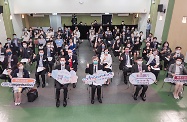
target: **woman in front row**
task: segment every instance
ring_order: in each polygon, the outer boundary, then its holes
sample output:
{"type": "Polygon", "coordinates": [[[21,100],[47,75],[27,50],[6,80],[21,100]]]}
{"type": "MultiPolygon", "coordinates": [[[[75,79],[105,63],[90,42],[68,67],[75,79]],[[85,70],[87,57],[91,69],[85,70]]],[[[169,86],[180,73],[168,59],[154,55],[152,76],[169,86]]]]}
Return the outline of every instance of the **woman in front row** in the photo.
{"type": "MultiPolygon", "coordinates": [[[[12,76],[10,74],[11,72],[8,73],[10,78],[12,79],[13,78],[29,78],[29,72],[25,69],[24,68],[23,63],[19,62],[18,61],[17,67],[18,68],[13,71],[12,76]]],[[[13,87],[14,94],[14,98],[15,104],[16,106],[21,104],[21,96],[22,88],[17,87],[13,87]]]]}
{"type": "MultiPolygon", "coordinates": [[[[175,77],[177,75],[185,75],[187,74],[187,70],[186,69],[182,63],[182,58],[178,57],[177,56],[176,61],[175,63],[170,65],[168,73],[168,77],[171,78],[175,77]]],[[[177,81],[176,83],[175,81],[175,86],[174,90],[173,95],[175,99],[179,99],[179,95],[180,96],[182,95],[183,87],[184,82],[177,81]]]]}

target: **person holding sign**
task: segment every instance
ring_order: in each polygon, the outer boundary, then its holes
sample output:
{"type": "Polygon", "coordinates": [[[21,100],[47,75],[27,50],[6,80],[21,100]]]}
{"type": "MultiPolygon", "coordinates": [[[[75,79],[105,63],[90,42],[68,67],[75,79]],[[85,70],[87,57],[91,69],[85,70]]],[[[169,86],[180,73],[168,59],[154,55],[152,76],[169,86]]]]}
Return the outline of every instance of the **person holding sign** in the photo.
{"type": "MultiPolygon", "coordinates": [[[[0,76],[0,79],[6,79],[6,77],[8,74],[7,75],[7,70],[12,70],[13,72],[16,68],[16,66],[18,62],[18,57],[17,56],[12,54],[12,50],[9,48],[7,49],[6,50],[6,55],[2,64],[2,67],[4,71],[3,72],[0,76]]],[[[10,78],[8,78],[9,83],[10,82],[10,78]]]]}
{"type": "MultiPolygon", "coordinates": [[[[137,57],[136,64],[132,66],[132,68],[131,72],[134,73],[139,72],[140,73],[145,72],[149,72],[149,71],[146,65],[144,64],[143,63],[142,57],[137,57]]],[[[148,86],[146,85],[136,85],[136,90],[133,96],[134,100],[137,100],[138,95],[140,90],[142,89],[142,94],[141,92],[140,96],[144,102],[145,100],[146,102],[146,95],[145,94],[148,88],[148,86]]]]}
{"type": "MultiPolygon", "coordinates": [[[[60,99],[59,101],[60,97],[60,91],[62,87],[64,90],[64,97],[63,106],[66,107],[67,105],[67,99],[66,101],[67,97],[68,89],[68,84],[61,84],[56,80],[55,79],[56,94],[56,107],[59,107],[60,105],[60,99]]],[[[66,70],[70,71],[70,69],[69,65],[66,65],[66,62],[65,57],[61,57],[60,60],[60,65],[57,65],[54,70],[62,70],[66,69],[66,70]]],[[[48,73],[48,76],[51,76],[51,73],[48,73]]]]}
{"type": "MultiPolygon", "coordinates": [[[[15,69],[13,72],[11,77],[11,72],[8,72],[8,74],[10,78],[10,79],[15,78],[29,78],[29,74],[27,70],[25,68],[24,70],[24,66],[23,63],[19,62],[18,61],[17,68],[19,69],[15,69]]],[[[21,94],[22,88],[17,87],[13,87],[15,102],[15,104],[16,106],[21,104],[21,94]]]]}
{"type": "Polygon", "coordinates": [[[55,53],[53,47],[51,45],[51,41],[49,41],[48,40],[47,45],[48,46],[44,47],[44,55],[47,56],[48,60],[49,70],[50,74],[52,72],[52,68],[55,62],[55,53]]]}
{"type": "MultiPolygon", "coordinates": [[[[86,73],[90,74],[91,75],[92,75],[98,71],[99,70],[103,70],[103,66],[99,64],[98,59],[98,57],[97,56],[93,56],[92,59],[93,63],[91,64],[87,64],[87,66],[85,72],[86,73]]],[[[92,89],[91,94],[91,104],[94,104],[94,98],[96,89],[97,87],[97,94],[98,100],[101,104],[102,103],[101,94],[101,86],[103,85],[98,84],[94,82],[93,82],[91,86],[92,89]]]]}
{"type": "MultiPolygon", "coordinates": [[[[175,63],[170,65],[168,73],[168,77],[171,78],[175,77],[177,75],[185,75],[187,74],[187,70],[182,63],[182,59],[183,60],[181,57],[177,57],[176,60],[176,62],[175,63]]],[[[179,99],[179,97],[181,94],[183,87],[184,82],[177,81],[176,83],[175,81],[175,88],[173,94],[173,95],[175,99],[179,99]]]]}
{"type": "MultiPolygon", "coordinates": [[[[74,54],[73,54],[72,50],[68,50],[68,55],[64,58],[66,58],[66,64],[69,65],[70,69],[70,70],[74,70],[76,72],[77,71],[77,67],[78,63],[77,56],[74,54]]],[[[73,88],[77,87],[76,86],[75,82],[74,84],[73,82],[73,88]]]]}
{"type": "Polygon", "coordinates": [[[36,72],[35,75],[36,79],[37,87],[40,87],[40,84],[39,75],[41,75],[42,81],[43,82],[42,87],[43,89],[45,86],[45,77],[46,71],[48,68],[48,60],[46,56],[45,57],[43,49],[40,49],[39,51],[39,55],[36,56],[35,54],[33,57],[33,62],[37,61],[35,62],[37,62],[36,68],[36,72]]]}
{"type": "MultiPolygon", "coordinates": [[[[109,51],[106,47],[104,50],[104,54],[101,55],[100,60],[100,64],[103,65],[103,69],[104,67],[103,71],[110,72],[112,72],[112,58],[110,54],[109,55],[109,51]]],[[[108,78],[107,84],[106,82],[107,85],[110,84],[110,80],[108,78]]]]}
{"type": "Polygon", "coordinates": [[[127,73],[130,72],[131,72],[132,66],[134,64],[133,57],[129,52],[129,47],[126,47],[124,51],[124,53],[122,53],[120,57],[120,62],[121,60],[119,67],[120,70],[123,70],[124,79],[124,83],[127,84],[127,73]]]}

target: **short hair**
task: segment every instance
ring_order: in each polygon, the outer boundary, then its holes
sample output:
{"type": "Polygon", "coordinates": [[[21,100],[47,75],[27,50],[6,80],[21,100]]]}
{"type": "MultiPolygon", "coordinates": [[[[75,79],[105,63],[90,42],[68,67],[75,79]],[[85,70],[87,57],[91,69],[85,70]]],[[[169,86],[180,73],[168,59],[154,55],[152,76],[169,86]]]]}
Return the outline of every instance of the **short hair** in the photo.
{"type": "Polygon", "coordinates": [[[139,56],[136,58],[137,60],[142,59],[142,58],[143,57],[139,56]]]}
{"type": "Polygon", "coordinates": [[[22,44],[24,43],[28,44],[27,43],[26,41],[23,41],[22,44]]]}
{"type": "Polygon", "coordinates": [[[92,59],[92,60],[97,59],[99,58],[97,56],[93,56],[92,59]]]}
{"type": "Polygon", "coordinates": [[[24,65],[23,64],[22,62],[18,62],[17,65],[18,68],[20,64],[24,65]]]}
{"type": "Polygon", "coordinates": [[[174,49],[178,49],[178,48],[182,49],[182,47],[178,46],[174,49]]]}
{"type": "Polygon", "coordinates": [[[0,41],[0,46],[2,44],[0,41]]]}
{"type": "Polygon", "coordinates": [[[43,49],[39,49],[38,51],[45,51],[43,49]]]}
{"type": "Polygon", "coordinates": [[[184,60],[180,57],[176,57],[175,60],[179,59],[182,60],[184,60]]]}
{"type": "Polygon", "coordinates": [[[61,56],[60,59],[63,58],[65,59],[65,56],[61,56]]]}
{"type": "Polygon", "coordinates": [[[152,39],[157,39],[157,37],[155,37],[152,39]]]}
{"type": "Polygon", "coordinates": [[[143,31],[140,31],[140,33],[143,33],[143,31]]]}

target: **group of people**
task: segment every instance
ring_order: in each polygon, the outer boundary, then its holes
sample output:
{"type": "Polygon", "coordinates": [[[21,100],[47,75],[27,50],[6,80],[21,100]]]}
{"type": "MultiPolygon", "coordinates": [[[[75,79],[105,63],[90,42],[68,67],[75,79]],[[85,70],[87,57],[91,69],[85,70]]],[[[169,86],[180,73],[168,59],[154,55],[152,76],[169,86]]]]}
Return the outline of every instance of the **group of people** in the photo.
{"type": "MultiPolygon", "coordinates": [[[[112,53],[114,57],[119,59],[119,70],[123,70],[124,82],[126,84],[128,84],[128,77],[131,73],[140,72],[151,72],[155,75],[157,79],[154,84],[157,84],[159,71],[164,67],[164,70],[168,71],[168,77],[172,77],[176,75],[182,75],[186,74],[186,69],[184,66],[184,56],[181,52],[182,47],[176,47],[173,53],[167,41],[162,44],[150,33],[148,37],[144,37],[143,32],[138,30],[134,28],[124,27],[121,29],[115,27],[112,31],[108,26],[106,30],[104,30],[101,25],[98,31],[96,33],[93,25],[89,31],[89,36],[90,48],[92,47],[95,54],[92,58],[92,63],[86,66],[85,72],[92,75],[98,71],[98,70],[102,70],[108,72],[112,72],[112,53]],[[160,61],[164,61],[164,66],[161,65],[160,61]],[[141,48],[143,43],[145,43],[145,47],[141,48]]],[[[21,41],[14,33],[13,39],[7,38],[7,43],[3,46],[0,42],[0,56],[3,56],[3,60],[0,60],[1,69],[0,70],[1,74],[0,79],[7,79],[11,83],[11,79],[16,77],[23,78],[29,78],[30,72],[27,68],[28,65],[32,66],[34,61],[36,64],[36,68],[35,72],[36,86],[39,88],[42,82],[42,89],[46,86],[46,81],[45,77],[47,74],[50,78],[53,69],[61,70],[65,69],[69,71],[73,70],[77,72],[78,59],[77,58],[77,50],[82,41],[80,39],[80,33],[77,26],[74,31],[73,31],[65,27],[63,30],[60,26],[56,32],[55,32],[51,26],[46,32],[41,28],[34,29],[30,28],[28,31],[26,28],[23,31],[23,35],[21,41]],[[19,58],[24,59],[28,59],[28,62],[18,62],[19,58]],[[2,74],[6,69],[9,74],[2,74]],[[42,81],[41,83],[39,76],[41,76],[42,81]]],[[[56,107],[60,107],[60,90],[63,89],[64,91],[64,95],[63,106],[65,107],[67,103],[68,84],[61,84],[55,80],[56,96],[56,107]]],[[[102,85],[94,82],[90,85],[91,89],[91,103],[94,104],[95,100],[95,93],[97,89],[97,97],[99,102],[102,103],[101,94],[101,89],[102,85]]],[[[136,101],[140,90],[142,89],[140,96],[144,102],[146,99],[146,92],[149,86],[145,85],[136,85],[136,89],[133,97],[136,101]]],[[[13,88],[15,99],[15,105],[20,105],[21,101],[21,93],[24,89],[15,87],[13,88]]],[[[183,82],[175,82],[175,89],[173,95],[175,99],[179,99],[180,94],[183,88],[183,82]]],[[[108,79],[105,84],[109,86],[111,79],[108,79]]],[[[76,83],[74,83],[72,88],[76,88],[76,83]]]]}

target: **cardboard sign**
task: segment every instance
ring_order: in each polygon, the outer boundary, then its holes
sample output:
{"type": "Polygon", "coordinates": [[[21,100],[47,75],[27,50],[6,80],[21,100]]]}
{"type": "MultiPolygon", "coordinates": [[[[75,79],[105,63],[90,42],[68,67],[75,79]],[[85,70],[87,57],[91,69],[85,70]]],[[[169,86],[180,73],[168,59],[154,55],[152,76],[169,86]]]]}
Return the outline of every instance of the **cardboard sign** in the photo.
{"type": "Polygon", "coordinates": [[[150,85],[154,83],[156,79],[155,75],[153,73],[149,72],[146,72],[142,73],[134,73],[129,76],[129,80],[131,84],[136,85],[150,85]]]}
{"type": "Polygon", "coordinates": [[[175,75],[173,79],[177,81],[187,81],[187,75],[176,75],[176,77],[175,75]]]}
{"type": "Polygon", "coordinates": [[[7,82],[3,82],[2,81],[1,86],[6,87],[34,87],[35,83],[36,80],[32,78],[12,78],[11,83],[7,82]]]}
{"type": "Polygon", "coordinates": [[[86,84],[90,84],[95,83],[99,85],[100,85],[104,84],[107,80],[108,79],[113,78],[114,74],[113,72],[109,72],[107,73],[106,71],[98,70],[97,73],[96,73],[92,75],[86,75],[86,78],[83,78],[82,81],[86,84]]]}
{"type": "Polygon", "coordinates": [[[78,78],[78,76],[77,76],[75,71],[71,70],[73,71],[70,71],[70,72],[65,69],[63,70],[54,70],[52,71],[52,75],[51,76],[61,84],[76,83],[78,78]]]}

